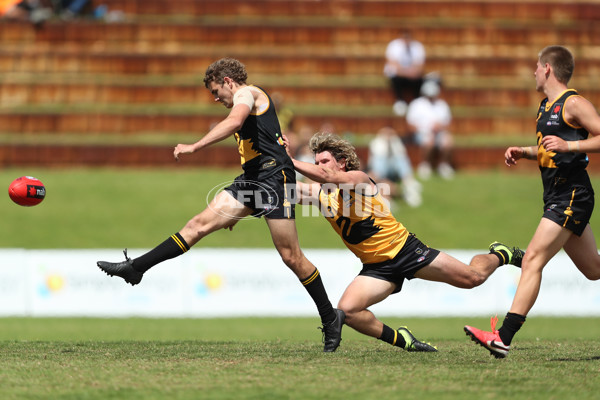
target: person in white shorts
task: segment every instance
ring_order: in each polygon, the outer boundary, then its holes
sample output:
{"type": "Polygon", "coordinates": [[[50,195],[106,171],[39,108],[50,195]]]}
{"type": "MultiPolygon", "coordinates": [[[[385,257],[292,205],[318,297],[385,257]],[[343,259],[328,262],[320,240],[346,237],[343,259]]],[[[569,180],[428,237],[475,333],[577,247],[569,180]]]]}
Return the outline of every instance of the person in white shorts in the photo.
{"type": "Polygon", "coordinates": [[[428,80],[421,86],[421,96],[410,103],[407,112],[406,119],[409,129],[415,133],[416,143],[421,147],[422,155],[422,161],[419,165],[417,171],[420,178],[427,179],[431,176],[435,150],[439,151],[439,163],[436,169],[440,176],[446,179],[451,179],[455,174],[450,162],[453,141],[449,128],[452,118],[450,108],[445,100],[440,97],[440,84],[434,80],[428,80]]]}

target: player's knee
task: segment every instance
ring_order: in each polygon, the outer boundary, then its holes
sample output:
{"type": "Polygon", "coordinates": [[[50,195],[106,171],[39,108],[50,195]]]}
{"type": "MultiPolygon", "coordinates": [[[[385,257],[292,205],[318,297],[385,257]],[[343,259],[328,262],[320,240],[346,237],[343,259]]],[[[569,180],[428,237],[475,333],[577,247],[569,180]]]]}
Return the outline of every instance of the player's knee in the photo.
{"type": "Polygon", "coordinates": [[[213,231],[209,224],[202,215],[197,215],[188,222],[183,229],[187,234],[186,236],[192,237],[194,241],[198,241],[213,231]]]}
{"type": "Polygon", "coordinates": [[[541,254],[537,253],[533,250],[528,249],[523,258],[521,265],[521,273],[541,274],[546,264],[541,254]]]}
{"type": "Polygon", "coordinates": [[[472,261],[471,265],[460,269],[456,271],[447,277],[444,281],[456,287],[464,289],[471,289],[481,285],[486,281],[486,277],[484,276],[476,269],[477,263],[472,261]]]}
{"type": "Polygon", "coordinates": [[[453,286],[463,289],[471,289],[481,285],[485,280],[479,276],[475,274],[470,275],[461,277],[454,280],[450,282],[453,286]]]}
{"type": "Polygon", "coordinates": [[[600,279],[600,271],[592,273],[585,273],[584,275],[588,280],[595,281],[600,279]]]}
{"type": "Polygon", "coordinates": [[[352,326],[352,323],[356,317],[358,313],[362,310],[357,307],[350,302],[343,299],[342,298],[338,304],[337,308],[343,311],[344,311],[345,315],[346,315],[345,322],[348,326],[352,326]]]}
{"type": "Polygon", "coordinates": [[[580,269],[585,278],[592,281],[595,281],[600,279],[600,264],[596,263],[595,265],[591,266],[591,268],[587,269],[580,269]]]}
{"type": "Polygon", "coordinates": [[[295,251],[294,249],[286,248],[284,249],[278,249],[282,260],[288,267],[294,271],[299,271],[302,269],[304,257],[301,251],[295,251]]]}
{"type": "Polygon", "coordinates": [[[485,282],[486,278],[482,276],[479,274],[473,274],[466,279],[464,283],[464,288],[469,289],[471,289],[479,286],[485,282]]]}

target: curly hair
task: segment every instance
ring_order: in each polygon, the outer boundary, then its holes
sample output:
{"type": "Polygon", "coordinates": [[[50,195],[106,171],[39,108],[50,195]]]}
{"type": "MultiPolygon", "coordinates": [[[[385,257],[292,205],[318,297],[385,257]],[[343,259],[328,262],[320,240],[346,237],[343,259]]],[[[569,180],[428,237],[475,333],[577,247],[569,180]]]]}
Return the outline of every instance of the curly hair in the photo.
{"type": "Polygon", "coordinates": [[[245,84],[247,79],[247,72],[244,64],[237,60],[232,58],[223,58],[213,63],[207,68],[204,79],[205,88],[209,88],[209,84],[212,82],[219,84],[223,83],[225,77],[229,77],[238,84],[245,84]]]}
{"type": "Polygon", "coordinates": [[[360,162],[354,146],[349,142],[336,135],[329,133],[317,133],[309,140],[309,149],[315,154],[327,151],[338,161],[344,159],[345,161],[346,171],[359,170],[360,168],[360,162]]]}

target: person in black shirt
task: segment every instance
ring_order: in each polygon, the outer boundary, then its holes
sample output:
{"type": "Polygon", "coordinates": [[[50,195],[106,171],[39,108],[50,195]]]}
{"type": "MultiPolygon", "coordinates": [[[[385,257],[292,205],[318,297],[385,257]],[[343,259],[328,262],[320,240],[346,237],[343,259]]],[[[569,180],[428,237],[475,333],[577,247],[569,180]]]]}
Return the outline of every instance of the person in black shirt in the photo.
{"type": "Polygon", "coordinates": [[[318,270],[304,255],[299,246],[295,222],[293,197],[296,182],[293,164],[284,147],[279,123],[273,102],[266,92],[259,87],[246,84],[247,73],[244,65],[235,59],[225,58],[215,62],[208,67],[204,81],[206,88],[210,90],[215,100],[231,110],[227,117],[219,123],[195,144],[178,144],[173,151],[176,161],[183,155],[192,153],[234,135],[238,145],[243,172],[232,184],[216,195],[205,210],[191,219],[181,230],[147,253],[135,259],[130,259],[125,251],[125,261],[117,263],[100,261],[96,264],[110,276],[119,276],[132,285],[138,284],[146,271],[159,263],[183,254],[204,237],[212,232],[225,228],[231,228],[241,219],[252,215],[257,217],[264,216],[272,236],[273,242],[283,261],[296,275],[315,302],[323,324],[324,352],[336,351],[341,339],[341,332],[345,317],[343,311],[332,308],[318,270]]]}
{"type": "Polygon", "coordinates": [[[523,147],[509,147],[505,153],[505,162],[509,167],[516,164],[519,159],[537,160],[542,176],[544,209],[542,218],[522,258],[522,273],[512,305],[499,330],[495,330],[496,318],[492,318],[492,332],[484,331],[465,325],[465,332],[477,343],[488,349],[497,358],[504,358],[508,353],[513,337],[523,324],[539,293],[543,268],[560,249],[564,250],[584,276],[591,280],[600,280],[600,257],[589,221],[594,207],[594,193],[586,168],[588,163],[587,152],[600,152],[600,117],[592,104],[567,86],[574,70],[574,59],[569,50],[561,46],[548,46],[540,52],[535,73],[536,89],[547,97],[540,104],[537,116],[537,146],[523,147]]]}

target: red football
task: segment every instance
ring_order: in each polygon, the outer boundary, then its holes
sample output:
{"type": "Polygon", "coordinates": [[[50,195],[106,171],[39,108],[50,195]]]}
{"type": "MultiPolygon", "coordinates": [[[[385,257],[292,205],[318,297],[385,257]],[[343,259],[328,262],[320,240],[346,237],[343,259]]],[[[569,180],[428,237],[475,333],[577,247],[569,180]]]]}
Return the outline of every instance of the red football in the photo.
{"type": "Polygon", "coordinates": [[[14,180],[10,185],[8,191],[12,201],[22,206],[33,206],[42,202],[45,197],[46,193],[45,187],[41,181],[33,177],[28,176],[24,176],[14,180]]]}

